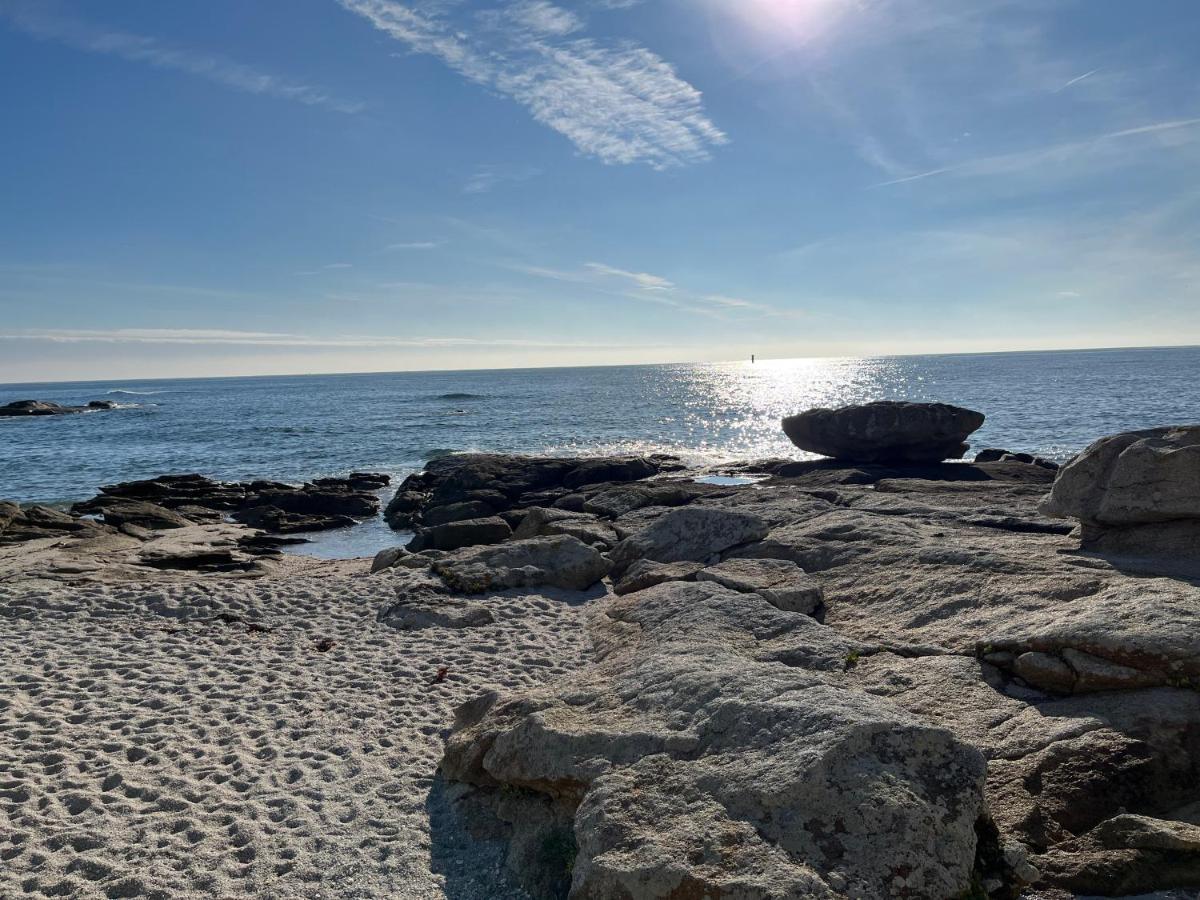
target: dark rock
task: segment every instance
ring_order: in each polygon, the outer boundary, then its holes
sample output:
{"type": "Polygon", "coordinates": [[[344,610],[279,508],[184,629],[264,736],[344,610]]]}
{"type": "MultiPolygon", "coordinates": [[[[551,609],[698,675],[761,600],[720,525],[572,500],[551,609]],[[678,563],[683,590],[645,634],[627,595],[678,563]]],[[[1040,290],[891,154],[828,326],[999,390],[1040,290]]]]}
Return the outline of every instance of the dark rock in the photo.
{"type": "Polygon", "coordinates": [[[359,520],[351,516],[322,514],[318,513],[308,514],[293,513],[273,506],[265,506],[236,511],[233,515],[234,520],[242,524],[277,534],[292,534],[332,530],[349,527],[357,524],[359,520]]]}
{"type": "Polygon", "coordinates": [[[431,549],[451,551],[470,546],[497,544],[512,536],[512,529],[504,520],[497,517],[452,522],[419,530],[406,547],[411,552],[418,552],[431,549]]]}
{"type": "Polygon", "coordinates": [[[83,407],[70,407],[47,401],[31,400],[22,400],[0,406],[0,417],[14,417],[47,416],[70,414],[81,412],[83,407]]]}
{"type": "Polygon", "coordinates": [[[99,410],[108,410],[115,409],[119,406],[115,401],[105,400],[94,400],[89,402],[85,405],[88,409],[99,410]]]}
{"type": "Polygon", "coordinates": [[[228,513],[235,521],[279,534],[326,530],[351,526],[378,513],[380,502],[375,491],[389,480],[388,476],[356,473],[346,478],[322,478],[299,486],[263,480],[239,483],[219,482],[197,474],[171,475],[101,487],[101,495],[72,507],[74,513],[103,515],[118,503],[141,502],[172,510],[192,521],[210,523],[219,521],[228,513]]]}
{"type": "Polygon", "coordinates": [[[153,531],[158,530],[185,527],[193,523],[177,512],[147,501],[127,500],[116,500],[104,505],[100,511],[105,523],[119,528],[126,525],[132,525],[153,531]]]}
{"type": "Polygon", "coordinates": [[[490,517],[495,515],[497,511],[491,504],[482,501],[472,500],[426,509],[422,511],[421,524],[427,527],[435,526],[457,521],[490,517]]]}
{"type": "Polygon", "coordinates": [[[985,418],[982,413],[946,404],[880,401],[859,406],[851,406],[838,409],[816,409],[783,419],[783,429],[791,441],[801,449],[844,460],[859,462],[939,462],[947,458],[960,459],[968,448],[965,439],[983,424],[985,418]]]}
{"type": "Polygon", "coordinates": [[[561,482],[564,487],[574,490],[586,485],[608,482],[625,482],[641,480],[652,476],[658,473],[659,467],[647,459],[635,457],[628,459],[596,459],[584,461],[565,476],[561,482]]]}
{"type": "MultiPolygon", "coordinates": [[[[426,494],[413,490],[406,490],[402,487],[394,496],[385,508],[384,517],[388,524],[394,529],[400,530],[410,527],[413,523],[413,516],[420,511],[427,498],[426,494]]],[[[409,484],[409,480],[405,480],[404,485],[409,484]]]]}
{"type": "Polygon", "coordinates": [[[1034,465],[1051,470],[1059,469],[1059,464],[1053,461],[1027,453],[1019,453],[997,448],[988,448],[978,452],[974,459],[974,463],[1003,462],[1017,462],[1034,465]]]}
{"type": "Polygon", "coordinates": [[[13,544],[46,538],[91,537],[115,531],[111,526],[47,507],[36,505],[25,507],[6,501],[0,501],[0,544],[13,544]]]}
{"type": "Polygon", "coordinates": [[[436,458],[428,462],[424,471],[405,479],[385,511],[385,518],[391,527],[401,530],[416,525],[440,523],[445,515],[459,513],[434,510],[457,509],[459,504],[474,503],[487,504],[492,515],[533,506],[548,507],[584,486],[634,481],[678,468],[678,460],[666,456],[644,457],[563,458],[483,454],[456,454],[436,458]]]}

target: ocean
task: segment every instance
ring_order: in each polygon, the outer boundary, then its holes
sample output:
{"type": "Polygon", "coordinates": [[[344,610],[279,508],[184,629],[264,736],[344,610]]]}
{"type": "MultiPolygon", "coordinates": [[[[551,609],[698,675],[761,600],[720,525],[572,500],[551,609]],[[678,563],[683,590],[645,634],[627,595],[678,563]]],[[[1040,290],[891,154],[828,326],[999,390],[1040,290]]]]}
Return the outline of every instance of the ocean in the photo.
{"type": "MultiPolygon", "coordinates": [[[[725,363],[480,371],[189,379],[0,385],[0,403],[32,398],[81,405],[90,400],[117,400],[120,409],[37,419],[0,419],[0,499],[60,504],[91,497],[102,484],[179,472],[197,472],[219,479],[271,479],[298,481],[357,470],[385,472],[400,478],[447,451],[492,451],[566,455],[671,452],[697,463],[776,457],[806,457],[789,443],[778,426],[781,418],[810,408],[888,399],[943,401],[981,410],[988,420],[971,441],[975,449],[991,446],[1024,451],[1063,461],[1103,434],[1167,424],[1200,421],[1200,347],[766,361],[725,363]]],[[[378,522],[352,536],[322,538],[323,553],[345,555],[367,541],[388,541],[378,522]]]]}

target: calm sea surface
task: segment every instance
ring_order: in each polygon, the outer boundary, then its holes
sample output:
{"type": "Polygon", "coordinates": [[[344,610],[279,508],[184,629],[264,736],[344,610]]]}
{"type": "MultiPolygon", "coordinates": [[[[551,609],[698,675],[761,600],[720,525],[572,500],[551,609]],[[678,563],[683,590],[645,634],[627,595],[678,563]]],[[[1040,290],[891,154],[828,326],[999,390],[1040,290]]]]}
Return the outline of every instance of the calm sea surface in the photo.
{"type": "Polygon", "coordinates": [[[269,478],[296,481],[359,469],[404,476],[445,450],[573,454],[668,451],[698,462],[802,455],[779,431],[780,418],[806,409],[883,399],[938,400],[984,411],[988,420],[972,441],[974,447],[998,446],[1063,460],[1105,433],[1200,420],[1200,348],[1180,348],[847,359],[768,360],[760,362],[562,369],[0,385],[0,404],[29,397],[79,405],[95,399],[116,400],[121,410],[37,419],[0,419],[0,498],[55,504],[89,497],[103,484],[173,472],[198,472],[221,479],[269,478]]]}

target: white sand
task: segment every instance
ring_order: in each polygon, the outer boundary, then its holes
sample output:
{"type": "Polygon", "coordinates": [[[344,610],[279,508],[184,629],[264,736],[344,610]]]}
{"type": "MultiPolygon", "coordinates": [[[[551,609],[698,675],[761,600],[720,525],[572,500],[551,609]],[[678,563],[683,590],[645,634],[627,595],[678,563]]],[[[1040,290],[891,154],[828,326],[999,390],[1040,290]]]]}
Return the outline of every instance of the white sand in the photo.
{"type": "Polygon", "coordinates": [[[520,895],[502,884],[496,848],[468,841],[435,773],[452,707],[490,687],[518,689],[570,672],[586,649],[581,607],[553,597],[511,593],[487,599],[497,624],[473,629],[402,632],[375,621],[378,610],[393,601],[392,573],[367,577],[365,563],[298,563],[289,571],[255,580],[208,577],[101,585],[0,582],[0,897],[415,897],[496,898],[520,895]],[[450,668],[445,683],[432,684],[441,666],[450,668]],[[325,653],[316,647],[326,637],[336,643],[325,653]],[[250,632],[246,623],[262,624],[268,632],[250,632]],[[222,613],[243,621],[221,622],[222,613]]]}

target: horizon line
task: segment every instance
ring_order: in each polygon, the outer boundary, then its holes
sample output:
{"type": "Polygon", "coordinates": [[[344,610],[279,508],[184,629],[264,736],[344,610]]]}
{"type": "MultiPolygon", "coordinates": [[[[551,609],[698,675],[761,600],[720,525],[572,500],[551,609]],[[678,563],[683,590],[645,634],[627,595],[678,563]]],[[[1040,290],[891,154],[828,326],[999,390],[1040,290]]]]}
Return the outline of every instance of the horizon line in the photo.
{"type": "Polygon", "coordinates": [[[853,360],[902,359],[929,357],[986,356],[1026,354],[1200,349],[1200,343],[1158,345],[1116,345],[1062,348],[1042,348],[952,352],[859,355],[840,354],[827,356],[815,355],[788,357],[755,357],[756,363],[750,363],[750,356],[737,359],[642,363],[622,363],[595,365],[557,365],[466,368],[396,369],[356,371],[301,372],[243,375],[158,376],[145,378],[107,378],[6,382],[0,383],[0,389],[27,387],[97,384],[101,382],[119,384],[139,384],[155,382],[235,380],[277,378],[360,377],[376,375],[403,375],[593,369],[695,365],[713,365],[750,364],[804,360],[853,360]]]}

